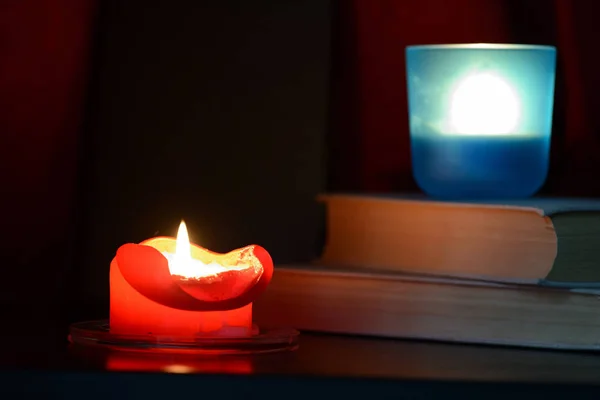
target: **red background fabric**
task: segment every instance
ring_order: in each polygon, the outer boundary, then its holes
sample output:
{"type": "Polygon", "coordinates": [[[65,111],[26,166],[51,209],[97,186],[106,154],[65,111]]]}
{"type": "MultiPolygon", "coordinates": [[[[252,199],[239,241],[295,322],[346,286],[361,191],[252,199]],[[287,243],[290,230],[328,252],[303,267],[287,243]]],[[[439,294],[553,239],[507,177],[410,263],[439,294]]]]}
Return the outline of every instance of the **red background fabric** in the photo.
{"type": "Polygon", "coordinates": [[[2,176],[2,248],[3,288],[0,293],[4,313],[12,312],[11,303],[20,301],[19,308],[32,307],[44,314],[43,308],[55,306],[59,298],[44,296],[56,292],[61,276],[60,269],[65,267],[68,256],[68,242],[73,236],[72,228],[76,191],[79,134],[84,112],[84,102],[95,5],[95,0],[47,0],[29,1],[7,0],[0,3],[0,169],[2,176]],[[35,304],[23,304],[24,292],[39,295],[28,297],[35,300],[35,304]]]}

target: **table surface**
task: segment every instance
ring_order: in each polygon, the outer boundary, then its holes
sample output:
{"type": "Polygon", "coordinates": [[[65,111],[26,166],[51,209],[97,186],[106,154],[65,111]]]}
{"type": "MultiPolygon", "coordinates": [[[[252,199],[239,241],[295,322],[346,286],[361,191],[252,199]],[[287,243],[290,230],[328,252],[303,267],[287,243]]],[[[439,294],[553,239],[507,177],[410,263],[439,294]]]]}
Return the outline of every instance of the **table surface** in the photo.
{"type": "Polygon", "coordinates": [[[100,387],[85,398],[117,398],[123,385],[145,393],[144,398],[157,398],[166,389],[171,396],[175,391],[196,390],[201,387],[203,392],[214,390],[221,398],[228,397],[223,391],[223,385],[232,399],[242,393],[261,393],[261,399],[267,397],[273,387],[283,387],[297,394],[319,387],[323,391],[347,392],[344,397],[354,397],[374,391],[390,393],[396,398],[401,394],[408,397],[428,394],[484,395],[488,398],[497,398],[527,393],[528,398],[539,395],[545,399],[577,394],[580,399],[600,391],[600,354],[535,350],[342,336],[302,333],[298,351],[252,356],[221,357],[149,356],[124,352],[103,353],[84,348],[70,347],[64,342],[53,344],[31,339],[3,346],[0,363],[4,370],[0,394],[4,390],[26,390],[37,396],[47,390],[62,398],[78,398],[89,384],[100,387]]]}

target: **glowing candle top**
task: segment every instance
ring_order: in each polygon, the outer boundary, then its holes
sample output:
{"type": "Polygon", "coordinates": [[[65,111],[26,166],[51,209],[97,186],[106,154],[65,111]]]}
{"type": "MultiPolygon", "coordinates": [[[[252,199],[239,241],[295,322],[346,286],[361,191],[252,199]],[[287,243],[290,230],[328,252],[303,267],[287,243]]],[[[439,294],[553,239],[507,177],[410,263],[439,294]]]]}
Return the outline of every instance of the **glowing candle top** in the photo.
{"type": "Polygon", "coordinates": [[[131,287],[151,301],[175,309],[193,311],[211,311],[230,310],[242,307],[250,303],[265,290],[272,276],[273,264],[271,257],[265,249],[257,245],[251,245],[223,254],[219,254],[190,243],[185,222],[181,222],[177,239],[169,237],[160,237],[149,239],[139,244],[125,244],[119,248],[113,263],[131,287]]]}
{"type": "Polygon", "coordinates": [[[242,259],[234,264],[225,266],[215,260],[205,263],[200,260],[193,258],[191,245],[185,221],[181,221],[177,234],[175,249],[174,253],[163,251],[162,253],[167,259],[169,263],[169,270],[172,276],[176,276],[185,279],[200,279],[231,271],[240,271],[251,268],[256,268],[255,275],[258,280],[262,274],[262,268],[257,268],[258,266],[255,259],[253,263],[249,258],[245,264],[242,259]]]}
{"type": "Polygon", "coordinates": [[[494,44],[464,44],[460,45],[438,45],[410,46],[406,48],[407,82],[409,94],[409,107],[411,134],[416,135],[438,134],[443,135],[468,135],[485,136],[489,135],[550,136],[553,104],[556,49],[550,46],[494,44]]]}
{"type": "Polygon", "coordinates": [[[450,199],[489,198],[493,199],[526,197],[536,192],[544,184],[548,169],[553,107],[556,49],[548,46],[493,44],[464,44],[460,45],[441,45],[409,46],[406,50],[406,63],[412,167],[413,175],[420,188],[431,196],[450,199]]]}

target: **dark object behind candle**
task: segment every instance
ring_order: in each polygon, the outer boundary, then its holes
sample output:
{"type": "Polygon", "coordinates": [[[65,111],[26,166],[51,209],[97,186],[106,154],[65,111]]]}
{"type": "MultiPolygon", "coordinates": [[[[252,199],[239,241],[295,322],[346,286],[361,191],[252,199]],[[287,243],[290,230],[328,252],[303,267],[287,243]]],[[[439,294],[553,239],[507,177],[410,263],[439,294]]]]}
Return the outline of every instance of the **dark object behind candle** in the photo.
{"type": "Polygon", "coordinates": [[[138,242],[153,236],[175,234],[179,220],[185,219],[192,234],[191,241],[217,252],[225,252],[255,242],[268,249],[277,263],[311,261],[321,247],[322,211],[314,198],[325,186],[324,160],[329,64],[330,2],[204,2],[179,4],[164,2],[149,8],[142,0],[124,2],[113,0],[102,2],[100,22],[84,148],[82,217],[76,264],[80,269],[79,299],[88,311],[108,304],[108,268],[115,251],[123,243],[138,242]]]}

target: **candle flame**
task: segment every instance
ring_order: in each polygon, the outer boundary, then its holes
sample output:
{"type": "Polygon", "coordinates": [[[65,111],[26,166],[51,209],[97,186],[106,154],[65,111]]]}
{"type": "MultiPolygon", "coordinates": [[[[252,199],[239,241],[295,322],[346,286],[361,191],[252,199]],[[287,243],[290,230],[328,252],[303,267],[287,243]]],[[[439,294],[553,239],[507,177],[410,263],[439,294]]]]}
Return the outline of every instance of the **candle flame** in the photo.
{"type": "Polygon", "coordinates": [[[450,123],[454,131],[459,134],[470,135],[497,135],[514,134],[519,122],[521,111],[521,107],[518,96],[509,83],[500,77],[490,73],[481,73],[468,76],[461,82],[452,94],[450,114],[450,123]]]}
{"type": "Polygon", "coordinates": [[[175,252],[174,263],[183,265],[190,264],[192,259],[190,243],[189,235],[187,229],[185,222],[182,220],[178,229],[176,240],[176,248],[175,252]]]}
{"type": "Polygon", "coordinates": [[[187,228],[183,219],[180,224],[176,238],[175,254],[163,252],[163,255],[167,258],[171,275],[175,275],[187,278],[200,278],[215,275],[228,270],[242,270],[248,268],[248,264],[236,264],[226,267],[214,261],[207,264],[199,260],[192,257],[192,250],[187,228]]]}
{"type": "Polygon", "coordinates": [[[173,275],[178,275],[186,277],[191,277],[196,275],[192,256],[189,236],[185,222],[182,220],[178,229],[176,240],[176,244],[175,253],[169,265],[170,273],[173,275]]]}

